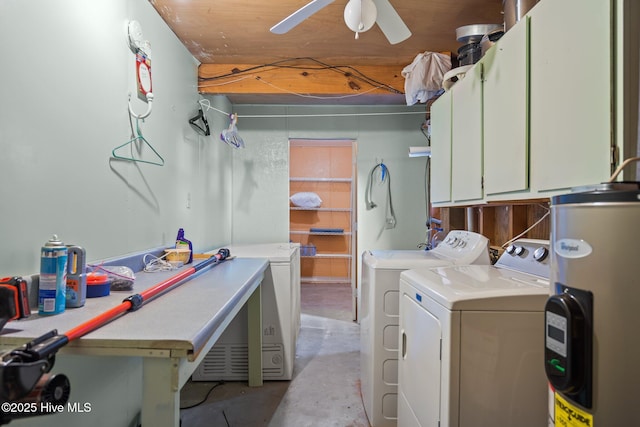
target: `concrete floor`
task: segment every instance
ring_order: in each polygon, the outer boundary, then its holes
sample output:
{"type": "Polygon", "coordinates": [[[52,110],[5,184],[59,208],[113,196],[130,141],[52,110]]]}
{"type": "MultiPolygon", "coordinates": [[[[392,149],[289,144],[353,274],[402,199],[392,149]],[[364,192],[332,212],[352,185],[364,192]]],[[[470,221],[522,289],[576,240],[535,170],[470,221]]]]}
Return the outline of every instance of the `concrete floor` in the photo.
{"type": "Polygon", "coordinates": [[[369,427],[360,394],[359,351],[359,325],[351,319],[351,287],[345,284],[303,284],[301,291],[301,325],[294,366],[294,378],[290,381],[266,381],[262,387],[249,388],[245,382],[188,382],[181,392],[181,407],[197,406],[180,411],[182,427],[318,427],[369,427]]]}

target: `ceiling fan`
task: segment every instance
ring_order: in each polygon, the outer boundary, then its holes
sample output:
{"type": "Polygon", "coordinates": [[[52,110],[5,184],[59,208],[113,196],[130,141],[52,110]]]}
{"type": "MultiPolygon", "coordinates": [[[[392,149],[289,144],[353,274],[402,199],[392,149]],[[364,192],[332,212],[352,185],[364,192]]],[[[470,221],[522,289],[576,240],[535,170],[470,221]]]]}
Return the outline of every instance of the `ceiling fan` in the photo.
{"type": "MultiPolygon", "coordinates": [[[[345,8],[344,16],[345,22],[350,29],[355,32],[356,40],[359,33],[369,30],[375,22],[391,44],[398,44],[411,36],[411,32],[388,0],[349,0],[345,8]]],[[[271,32],[277,34],[284,34],[323,8],[331,4],[335,0],[313,0],[271,28],[271,32]]]]}

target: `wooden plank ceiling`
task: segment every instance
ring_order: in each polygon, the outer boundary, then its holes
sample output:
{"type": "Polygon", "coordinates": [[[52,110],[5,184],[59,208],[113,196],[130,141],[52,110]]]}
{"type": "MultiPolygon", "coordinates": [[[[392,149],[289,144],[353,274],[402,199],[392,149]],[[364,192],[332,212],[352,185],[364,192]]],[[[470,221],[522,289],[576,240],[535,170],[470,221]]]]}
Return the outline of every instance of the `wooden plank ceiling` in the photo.
{"type": "Polygon", "coordinates": [[[392,5],[412,32],[412,36],[400,43],[391,45],[377,26],[355,38],[344,22],[343,15],[347,0],[336,0],[285,34],[273,34],[268,29],[306,4],[310,0],[150,0],[153,6],[186,47],[201,64],[199,68],[199,89],[201,93],[228,95],[232,103],[315,104],[404,104],[404,79],[400,72],[421,52],[451,52],[454,57],[462,44],[456,40],[456,27],[475,24],[498,24],[503,22],[502,0],[391,0],[392,5]]]}

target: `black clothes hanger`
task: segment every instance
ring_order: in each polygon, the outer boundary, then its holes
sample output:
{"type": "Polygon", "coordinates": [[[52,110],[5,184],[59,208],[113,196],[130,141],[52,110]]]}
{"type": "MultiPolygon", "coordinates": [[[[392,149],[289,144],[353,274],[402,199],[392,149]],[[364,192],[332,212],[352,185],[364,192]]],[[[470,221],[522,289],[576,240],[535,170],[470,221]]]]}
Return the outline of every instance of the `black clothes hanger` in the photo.
{"type": "Polygon", "coordinates": [[[201,133],[206,136],[210,136],[210,130],[207,119],[203,112],[202,108],[199,108],[198,113],[195,117],[189,119],[189,123],[197,129],[201,133]],[[202,122],[202,126],[197,123],[199,120],[202,122]]]}

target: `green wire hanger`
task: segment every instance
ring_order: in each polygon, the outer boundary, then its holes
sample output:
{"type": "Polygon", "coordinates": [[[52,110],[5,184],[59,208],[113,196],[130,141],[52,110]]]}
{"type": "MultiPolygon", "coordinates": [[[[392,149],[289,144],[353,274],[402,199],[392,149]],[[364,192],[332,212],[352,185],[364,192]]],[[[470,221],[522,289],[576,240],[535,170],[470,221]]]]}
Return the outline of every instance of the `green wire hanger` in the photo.
{"type": "MultiPolygon", "coordinates": [[[[141,132],[139,124],[139,121],[149,115],[151,110],[150,105],[147,112],[141,115],[137,115],[132,112],[130,104],[129,105],[130,118],[132,115],[136,120],[136,136],[132,139],[112,150],[112,155],[114,158],[136,162],[145,163],[161,166],[164,166],[164,159],[144,137],[141,132]],[[116,151],[127,146],[132,146],[139,141],[140,141],[147,145],[153,152],[158,157],[159,161],[155,161],[145,160],[133,157],[133,154],[129,156],[123,156],[116,154],[116,151]]],[[[147,96],[150,102],[153,98],[151,92],[147,96]]],[[[134,153],[132,148],[130,153],[134,153]]]]}
{"type": "Polygon", "coordinates": [[[123,144],[117,147],[112,150],[112,156],[118,159],[127,160],[135,162],[146,163],[160,166],[164,166],[164,159],[144,137],[141,133],[139,123],[139,119],[136,118],[136,130],[137,136],[123,144]],[[136,158],[132,155],[127,157],[116,154],[116,151],[122,148],[130,145],[134,145],[137,141],[140,141],[147,145],[153,152],[158,157],[159,161],[153,161],[136,158]]]}

